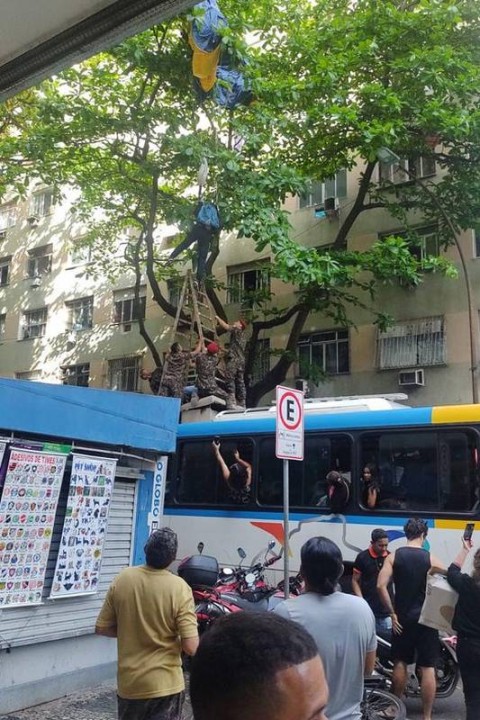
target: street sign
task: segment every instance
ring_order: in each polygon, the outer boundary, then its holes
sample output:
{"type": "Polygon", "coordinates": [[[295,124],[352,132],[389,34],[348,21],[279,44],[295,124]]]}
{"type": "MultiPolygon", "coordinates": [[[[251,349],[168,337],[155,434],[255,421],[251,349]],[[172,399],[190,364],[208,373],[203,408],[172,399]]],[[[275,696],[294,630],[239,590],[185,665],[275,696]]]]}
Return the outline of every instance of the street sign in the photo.
{"type": "Polygon", "coordinates": [[[276,386],[276,457],[287,460],[303,460],[304,456],[304,410],[303,405],[304,393],[301,391],[281,386],[276,386]]]}

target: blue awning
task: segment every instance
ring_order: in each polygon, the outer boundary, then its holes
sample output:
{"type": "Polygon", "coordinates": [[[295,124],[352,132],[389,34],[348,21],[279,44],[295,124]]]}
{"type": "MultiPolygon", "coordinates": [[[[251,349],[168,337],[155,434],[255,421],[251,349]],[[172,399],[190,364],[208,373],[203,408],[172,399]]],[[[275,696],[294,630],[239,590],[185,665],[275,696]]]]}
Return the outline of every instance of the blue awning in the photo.
{"type": "Polygon", "coordinates": [[[166,398],[133,393],[0,378],[0,428],[5,431],[22,432],[65,439],[85,441],[168,453],[174,451],[180,408],[180,399],[166,398]]]}

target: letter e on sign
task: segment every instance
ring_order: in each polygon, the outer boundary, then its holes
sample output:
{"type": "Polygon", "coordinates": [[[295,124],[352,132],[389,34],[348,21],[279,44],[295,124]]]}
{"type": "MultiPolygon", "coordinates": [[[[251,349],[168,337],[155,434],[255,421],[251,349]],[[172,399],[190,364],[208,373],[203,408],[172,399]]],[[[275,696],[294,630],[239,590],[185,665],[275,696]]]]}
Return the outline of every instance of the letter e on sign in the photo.
{"type": "Polygon", "coordinates": [[[275,453],[277,458],[293,460],[303,460],[304,456],[304,394],[302,391],[277,385],[276,390],[276,449],[275,453]]]}

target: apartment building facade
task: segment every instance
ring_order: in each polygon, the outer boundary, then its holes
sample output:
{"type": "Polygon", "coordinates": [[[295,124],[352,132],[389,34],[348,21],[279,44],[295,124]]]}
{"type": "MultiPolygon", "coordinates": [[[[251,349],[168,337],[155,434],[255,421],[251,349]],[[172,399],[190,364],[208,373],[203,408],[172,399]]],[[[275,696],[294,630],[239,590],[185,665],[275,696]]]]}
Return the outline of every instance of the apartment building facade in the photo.
{"type": "MultiPolygon", "coordinates": [[[[140,336],[133,297],[134,277],[127,274],[114,282],[92,273],[88,250],[76,246],[83,231],[72,222],[68,200],[56,205],[50,188],[36,188],[26,201],[4,203],[0,208],[0,374],[9,377],[149,393],[148,384],[140,379],[140,368],[153,366],[144,341],[140,336]]],[[[472,230],[462,233],[445,255],[459,268],[458,280],[431,274],[416,288],[393,283],[382,287],[374,304],[395,318],[395,324],[385,332],[379,331],[371,313],[361,308],[352,309],[350,327],[339,327],[318,313],[310,314],[298,344],[298,361],[292,365],[285,383],[302,385],[313,396],[408,392],[411,405],[472,402],[477,387],[476,359],[479,353],[478,309],[480,305],[480,237],[472,230]],[[472,297],[467,298],[465,272],[467,272],[472,297]],[[458,247],[464,252],[465,269],[460,262],[458,247]]],[[[306,196],[289,198],[285,207],[291,213],[292,237],[313,250],[330,246],[355,194],[360,167],[350,173],[340,171],[335,178],[316,184],[306,196]]],[[[252,242],[233,235],[222,237],[221,251],[215,266],[216,278],[225,289],[220,294],[231,319],[243,311],[242,298],[245,292],[271,289],[277,307],[289,307],[295,299],[295,288],[268,276],[269,250],[257,255],[252,242]]],[[[385,234],[403,231],[384,211],[379,208],[360,215],[348,239],[349,249],[364,250],[385,234]]],[[[160,311],[145,280],[140,309],[148,331],[161,352],[167,349],[172,319],[160,311]]],[[[252,380],[262,376],[276,360],[276,353],[285,347],[290,326],[286,325],[261,334],[252,380]]],[[[440,253],[435,226],[413,216],[412,221],[423,237],[418,253],[440,253]]],[[[418,177],[432,178],[435,173],[435,165],[420,160],[416,169],[418,177]]],[[[405,175],[380,165],[377,172],[389,173],[391,182],[405,182],[405,175]]],[[[179,289],[175,286],[170,287],[171,301],[179,289]]]]}

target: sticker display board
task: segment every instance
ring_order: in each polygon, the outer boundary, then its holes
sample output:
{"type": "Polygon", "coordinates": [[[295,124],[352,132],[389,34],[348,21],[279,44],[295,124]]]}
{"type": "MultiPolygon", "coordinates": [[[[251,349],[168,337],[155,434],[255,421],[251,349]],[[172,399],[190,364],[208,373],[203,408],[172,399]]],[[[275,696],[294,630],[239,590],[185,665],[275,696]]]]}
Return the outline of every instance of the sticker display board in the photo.
{"type": "Polygon", "coordinates": [[[64,523],[50,597],[55,598],[89,594],[97,592],[103,548],[107,529],[107,523],[113,488],[117,460],[74,454],[72,458],[72,467],[69,493],[64,523]]]}
{"type": "Polygon", "coordinates": [[[37,604],[41,602],[47,563],[53,532],[56,511],[65,468],[66,456],[57,454],[11,448],[0,506],[0,607],[37,604]]]}

